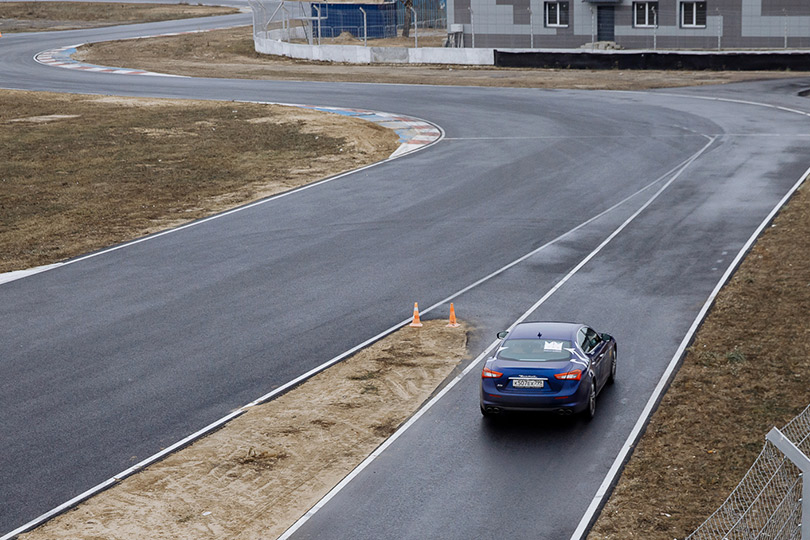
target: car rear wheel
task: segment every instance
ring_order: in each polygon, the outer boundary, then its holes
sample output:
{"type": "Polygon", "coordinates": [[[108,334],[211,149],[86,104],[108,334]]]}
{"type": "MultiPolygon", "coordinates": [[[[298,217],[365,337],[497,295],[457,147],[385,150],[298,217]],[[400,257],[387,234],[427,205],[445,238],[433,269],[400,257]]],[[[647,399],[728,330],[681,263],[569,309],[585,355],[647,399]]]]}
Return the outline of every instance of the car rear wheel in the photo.
{"type": "Polygon", "coordinates": [[[588,395],[588,404],[584,412],[585,417],[588,421],[595,417],[596,409],[596,388],[594,383],[592,381],[588,395]]]}
{"type": "Polygon", "coordinates": [[[617,355],[615,349],[611,355],[612,357],[611,362],[610,375],[609,373],[608,383],[611,384],[615,383],[616,372],[617,366],[617,355]]]}

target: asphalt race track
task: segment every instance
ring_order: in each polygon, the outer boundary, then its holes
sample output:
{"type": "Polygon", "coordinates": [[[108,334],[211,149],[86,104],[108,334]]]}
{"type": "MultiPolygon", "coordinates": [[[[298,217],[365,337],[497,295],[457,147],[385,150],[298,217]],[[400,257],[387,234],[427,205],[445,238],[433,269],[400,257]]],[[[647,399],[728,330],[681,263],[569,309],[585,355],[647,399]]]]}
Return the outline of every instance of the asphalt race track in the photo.
{"type": "MultiPolygon", "coordinates": [[[[4,35],[0,41],[0,88],[223,100],[255,100],[362,108],[418,116],[443,128],[446,138],[425,150],[239,211],[0,286],[0,535],[5,534],[288,381],[408,318],[414,300],[427,307],[453,297],[458,315],[474,325],[474,356],[589,256],[593,256],[528,318],[584,321],[617,337],[619,348],[619,381],[600,396],[596,421],[527,417],[489,424],[480,417],[477,400],[478,369],[474,369],[292,535],[296,538],[570,538],[671,359],[715,286],[751,235],[810,166],[810,105],[797,95],[810,81],[789,80],[653,92],[600,92],[120,76],[45,67],[31,59],[38,51],[78,43],[217,26],[246,18],[241,15],[81,31],[4,35]],[[502,272],[494,273],[535,250],[534,254],[502,272]]],[[[446,304],[423,316],[446,317],[446,304]]]]}

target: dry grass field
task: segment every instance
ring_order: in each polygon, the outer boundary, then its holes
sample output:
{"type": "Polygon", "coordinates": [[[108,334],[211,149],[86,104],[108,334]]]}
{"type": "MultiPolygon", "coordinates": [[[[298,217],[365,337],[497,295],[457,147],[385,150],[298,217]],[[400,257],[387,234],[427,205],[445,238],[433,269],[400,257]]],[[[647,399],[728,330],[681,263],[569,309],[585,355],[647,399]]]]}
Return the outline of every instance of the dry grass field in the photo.
{"type": "Polygon", "coordinates": [[[161,230],[310,182],[387,158],[399,145],[395,132],[363,120],[296,108],[268,105],[156,99],[152,100],[10,91],[1,91],[0,96],[0,242],[0,272],[52,263],[161,230]]]}

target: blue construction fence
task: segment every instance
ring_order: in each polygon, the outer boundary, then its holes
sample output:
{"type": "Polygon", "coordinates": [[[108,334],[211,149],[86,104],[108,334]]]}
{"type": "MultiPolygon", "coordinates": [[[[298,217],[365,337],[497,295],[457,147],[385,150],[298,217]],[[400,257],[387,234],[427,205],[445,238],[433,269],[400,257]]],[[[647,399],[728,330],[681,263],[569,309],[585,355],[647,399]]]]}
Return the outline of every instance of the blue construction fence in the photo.
{"type": "Polygon", "coordinates": [[[360,39],[364,38],[364,17],[360,7],[366,12],[365,26],[368,39],[397,37],[397,4],[393,2],[383,4],[337,4],[333,3],[325,4],[312,3],[312,16],[317,17],[320,9],[321,20],[313,22],[314,31],[317,36],[319,22],[321,38],[335,38],[346,31],[356,38],[360,39]]]}

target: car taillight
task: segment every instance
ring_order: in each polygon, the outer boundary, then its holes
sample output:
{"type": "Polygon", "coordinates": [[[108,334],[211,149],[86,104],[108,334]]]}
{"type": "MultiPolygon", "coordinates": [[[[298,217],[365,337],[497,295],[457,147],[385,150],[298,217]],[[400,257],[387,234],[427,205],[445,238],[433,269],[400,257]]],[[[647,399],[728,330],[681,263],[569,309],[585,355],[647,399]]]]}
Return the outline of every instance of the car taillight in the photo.
{"type": "Polygon", "coordinates": [[[554,374],[555,378],[559,380],[580,380],[582,375],[582,370],[574,370],[569,372],[554,374]]]}
{"type": "Polygon", "coordinates": [[[482,373],[482,378],[499,378],[503,376],[503,373],[502,373],[488,369],[488,368],[484,367],[482,373]]]}

